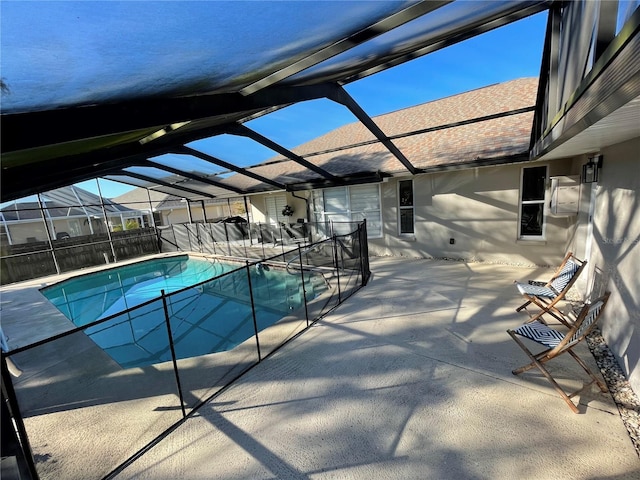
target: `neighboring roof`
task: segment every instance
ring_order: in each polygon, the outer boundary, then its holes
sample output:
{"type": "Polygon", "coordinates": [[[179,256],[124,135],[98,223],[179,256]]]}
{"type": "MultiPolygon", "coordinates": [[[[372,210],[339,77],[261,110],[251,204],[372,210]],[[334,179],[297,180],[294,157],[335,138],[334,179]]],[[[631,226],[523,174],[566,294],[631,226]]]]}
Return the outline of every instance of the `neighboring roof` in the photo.
{"type": "MultiPolygon", "coordinates": [[[[150,196],[153,210],[161,210],[169,208],[186,207],[183,197],[176,196],[156,191],[138,187],[126,193],[112,199],[116,203],[132,208],[140,210],[148,210],[150,196]]],[[[228,204],[228,198],[222,199],[209,199],[203,200],[205,205],[228,204]]]]}
{"type": "Polygon", "coordinates": [[[112,201],[119,204],[142,210],[148,209],[150,198],[153,209],[170,195],[165,193],[152,190],[148,190],[144,188],[135,188],[128,192],[113,198],[112,201]]]}
{"type": "MultiPolygon", "coordinates": [[[[42,204],[47,216],[52,218],[59,217],[72,217],[103,216],[103,206],[108,215],[133,211],[106,198],[101,200],[99,196],[73,185],[41,193],[42,204]]],[[[15,202],[0,209],[0,213],[6,221],[42,219],[38,202],[34,201],[25,201],[21,202],[15,202]]]]}
{"type": "MultiPolygon", "coordinates": [[[[524,78],[490,86],[378,116],[373,119],[414,166],[424,172],[527,160],[538,83],[536,78],[524,78]]],[[[339,128],[293,149],[295,153],[334,174],[344,177],[354,177],[354,182],[365,173],[379,173],[383,175],[405,174],[407,170],[361,123],[355,122],[339,128]]],[[[291,185],[320,179],[317,174],[282,156],[277,156],[250,171],[291,185]]],[[[242,189],[255,189],[261,186],[256,180],[239,175],[235,175],[226,180],[242,189]]]]}
{"type": "MultiPolygon", "coordinates": [[[[160,210],[179,207],[186,208],[186,204],[184,198],[168,195],[163,201],[158,204],[157,209],[160,210]]],[[[224,199],[209,199],[203,200],[205,205],[228,205],[228,199],[224,199]]]]}
{"type": "MultiPolygon", "coordinates": [[[[1,21],[2,76],[1,131],[3,155],[1,201],[7,201],[97,177],[120,176],[134,184],[193,199],[234,196],[248,192],[231,188],[226,181],[201,171],[186,170],[180,161],[161,167],[149,165],[148,160],[164,154],[171,154],[197,140],[225,133],[236,134],[246,120],[298,102],[344,96],[343,85],[550,8],[552,2],[544,0],[411,1],[377,0],[329,2],[91,2],[3,2],[1,21]]],[[[289,184],[253,178],[262,182],[262,190],[289,188],[289,184]]],[[[341,183],[325,171],[327,182],[341,183]]]]}

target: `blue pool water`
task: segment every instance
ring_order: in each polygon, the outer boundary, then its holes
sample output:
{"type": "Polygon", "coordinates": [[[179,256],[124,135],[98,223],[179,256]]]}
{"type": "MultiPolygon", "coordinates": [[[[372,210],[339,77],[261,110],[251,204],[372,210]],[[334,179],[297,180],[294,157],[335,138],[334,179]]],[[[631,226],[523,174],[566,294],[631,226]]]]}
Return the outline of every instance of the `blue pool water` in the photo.
{"type": "MultiPolygon", "coordinates": [[[[77,326],[83,326],[100,319],[109,317],[152,300],[150,304],[137,308],[98,325],[87,328],[84,332],[118,363],[124,368],[144,366],[171,360],[170,351],[163,301],[158,298],[164,289],[175,350],[177,358],[185,358],[232,349],[255,334],[247,271],[241,263],[194,258],[187,255],[146,261],[76,277],[42,289],[43,295],[77,326]],[[205,281],[197,287],[184,289],[205,281]],[[225,273],[223,277],[211,280],[225,273]]],[[[250,271],[257,327],[261,331],[304,304],[300,275],[292,275],[281,269],[259,270],[251,266],[250,271]]],[[[305,274],[307,301],[320,292],[316,289],[322,282],[311,282],[310,274],[305,274]]]]}

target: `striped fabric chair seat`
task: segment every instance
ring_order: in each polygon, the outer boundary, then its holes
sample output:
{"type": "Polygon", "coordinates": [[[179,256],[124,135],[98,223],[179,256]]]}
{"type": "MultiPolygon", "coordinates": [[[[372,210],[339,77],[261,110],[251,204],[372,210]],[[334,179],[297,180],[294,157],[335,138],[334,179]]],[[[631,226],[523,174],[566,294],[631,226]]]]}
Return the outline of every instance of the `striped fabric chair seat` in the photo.
{"type": "Polygon", "coordinates": [[[553,298],[559,294],[550,288],[545,286],[541,286],[516,282],[516,287],[520,293],[520,294],[540,297],[553,298]]]}
{"type": "Polygon", "coordinates": [[[537,368],[553,386],[574,413],[578,413],[578,407],[571,399],[594,383],[598,385],[601,392],[606,393],[607,387],[578,355],[574,349],[591,332],[599,318],[610,296],[610,292],[606,292],[603,296],[595,300],[590,304],[585,304],[578,315],[577,319],[566,333],[562,333],[537,320],[526,323],[514,329],[506,330],[511,337],[530,359],[530,363],[511,371],[515,376],[534,368],[537,368]],[[547,362],[567,352],[582,368],[590,377],[590,381],[574,392],[566,392],[554,378],[552,374],[545,366],[547,362]],[[525,343],[521,337],[532,341],[547,348],[535,354],[525,343]]]}
{"type": "Polygon", "coordinates": [[[530,280],[527,283],[515,281],[515,285],[520,294],[527,300],[515,310],[519,312],[524,309],[529,305],[534,305],[540,309],[537,313],[533,314],[526,310],[530,317],[529,322],[539,321],[544,324],[547,322],[542,318],[546,313],[568,327],[574,322],[555,306],[562,301],[584,268],[587,262],[578,259],[574,257],[572,252],[568,252],[550,280],[546,283],[530,280]]]}
{"type": "Polygon", "coordinates": [[[526,323],[513,330],[514,333],[534,341],[550,348],[556,348],[565,337],[565,335],[538,321],[533,321],[535,322],[526,323]]]}
{"type": "Polygon", "coordinates": [[[578,269],[579,265],[569,259],[564,266],[561,271],[557,276],[551,283],[551,288],[557,292],[562,292],[574,276],[578,269]]]}

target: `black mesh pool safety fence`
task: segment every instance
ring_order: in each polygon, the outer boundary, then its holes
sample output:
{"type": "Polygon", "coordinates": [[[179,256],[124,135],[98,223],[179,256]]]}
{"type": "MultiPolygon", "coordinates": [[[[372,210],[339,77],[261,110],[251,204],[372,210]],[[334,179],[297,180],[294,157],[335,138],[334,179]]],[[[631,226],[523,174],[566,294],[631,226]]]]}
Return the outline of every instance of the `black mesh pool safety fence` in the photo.
{"type": "MultiPolygon", "coordinates": [[[[310,243],[298,243],[270,256],[251,261],[247,250],[236,268],[199,283],[160,296],[79,327],[72,324],[54,336],[2,353],[3,399],[14,422],[11,431],[21,456],[16,455],[25,478],[59,479],[112,478],[237,378],[297,336],[366,284],[370,274],[367,255],[366,225],[363,221],[353,232],[310,243]],[[9,373],[9,364],[18,366],[22,373],[18,378],[9,373]]],[[[220,225],[194,224],[171,229],[172,238],[163,237],[163,244],[170,242],[177,247],[217,255],[208,257],[213,266],[222,259],[250,247],[244,245],[231,247],[207,240],[230,232],[220,225]]]]}

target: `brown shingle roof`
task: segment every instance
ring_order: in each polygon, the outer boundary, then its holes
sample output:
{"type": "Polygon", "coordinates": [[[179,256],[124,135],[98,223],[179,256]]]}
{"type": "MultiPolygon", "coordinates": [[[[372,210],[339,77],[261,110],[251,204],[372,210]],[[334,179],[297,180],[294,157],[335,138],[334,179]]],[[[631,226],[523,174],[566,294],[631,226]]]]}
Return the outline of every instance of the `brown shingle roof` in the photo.
{"type": "MultiPolygon", "coordinates": [[[[424,169],[469,163],[481,159],[507,159],[512,156],[526,154],[528,150],[538,83],[537,78],[524,78],[493,85],[378,116],[373,118],[376,123],[417,169],[424,169]],[[478,121],[472,121],[491,116],[495,117],[478,121]],[[513,114],[523,108],[525,112],[513,114]],[[432,131],[417,133],[428,129],[432,131]]],[[[297,147],[293,150],[296,154],[336,175],[348,175],[363,172],[382,172],[390,174],[406,172],[406,168],[360,123],[356,122],[339,128],[297,147]],[[328,153],[319,153],[333,149],[341,149],[328,153]]],[[[301,182],[322,178],[294,162],[286,161],[250,168],[253,172],[284,183],[301,182]]],[[[250,178],[237,175],[227,179],[236,186],[246,189],[258,187],[260,183],[250,178]]],[[[264,163],[284,160],[280,155],[264,163]]]]}

